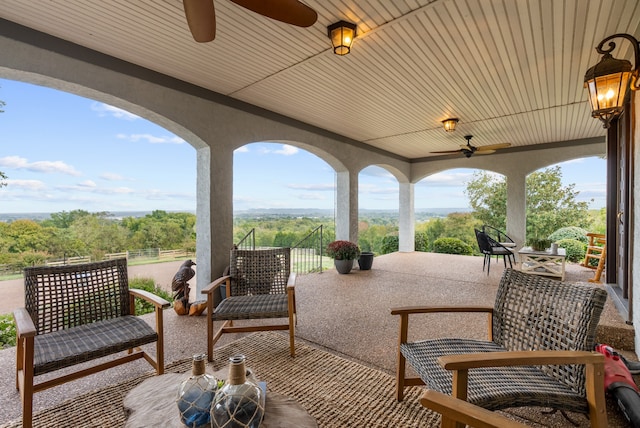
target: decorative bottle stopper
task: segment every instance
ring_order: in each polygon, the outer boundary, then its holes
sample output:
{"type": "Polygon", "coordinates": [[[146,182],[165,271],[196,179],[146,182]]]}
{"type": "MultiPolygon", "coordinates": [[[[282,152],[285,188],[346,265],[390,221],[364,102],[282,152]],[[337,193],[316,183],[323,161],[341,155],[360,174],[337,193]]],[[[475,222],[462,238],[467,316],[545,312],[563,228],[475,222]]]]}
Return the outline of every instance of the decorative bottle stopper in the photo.
{"type": "Polygon", "coordinates": [[[239,427],[256,428],[260,426],[264,413],[265,398],[262,389],[252,380],[247,379],[244,354],[230,357],[229,378],[216,394],[211,409],[212,428],[231,428],[239,427]]]}
{"type": "Polygon", "coordinates": [[[206,373],[205,354],[198,354],[193,356],[192,369],[192,374],[186,380],[182,381],[178,389],[177,404],[180,413],[180,417],[183,424],[191,428],[206,427],[210,427],[210,413],[211,405],[217,389],[217,380],[212,376],[206,373]]]}

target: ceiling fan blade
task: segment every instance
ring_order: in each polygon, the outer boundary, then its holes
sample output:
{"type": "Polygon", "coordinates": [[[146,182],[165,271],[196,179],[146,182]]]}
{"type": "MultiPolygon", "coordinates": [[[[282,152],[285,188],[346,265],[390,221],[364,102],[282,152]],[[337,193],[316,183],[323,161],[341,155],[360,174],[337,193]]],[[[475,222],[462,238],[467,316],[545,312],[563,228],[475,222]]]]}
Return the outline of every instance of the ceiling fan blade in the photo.
{"type": "Polygon", "coordinates": [[[478,150],[475,151],[474,154],[483,155],[491,154],[496,152],[497,151],[493,149],[485,150],[481,150],[479,147],[478,150]]]}
{"type": "Polygon", "coordinates": [[[241,6],[267,17],[286,23],[302,27],[308,27],[314,24],[317,20],[317,13],[313,9],[297,0],[230,0],[241,6]]]}
{"type": "Polygon", "coordinates": [[[215,12],[213,0],[183,0],[183,4],[188,25],[193,37],[195,41],[202,43],[214,40],[216,31],[215,12]]]}
{"type": "Polygon", "coordinates": [[[509,143],[503,143],[501,144],[496,144],[478,147],[478,151],[482,151],[491,150],[495,151],[496,150],[510,147],[512,145],[509,143]]]}
{"type": "Polygon", "coordinates": [[[448,151],[439,151],[429,152],[432,154],[449,154],[460,153],[463,151],[461,150],[452,150],[448,151]]]}

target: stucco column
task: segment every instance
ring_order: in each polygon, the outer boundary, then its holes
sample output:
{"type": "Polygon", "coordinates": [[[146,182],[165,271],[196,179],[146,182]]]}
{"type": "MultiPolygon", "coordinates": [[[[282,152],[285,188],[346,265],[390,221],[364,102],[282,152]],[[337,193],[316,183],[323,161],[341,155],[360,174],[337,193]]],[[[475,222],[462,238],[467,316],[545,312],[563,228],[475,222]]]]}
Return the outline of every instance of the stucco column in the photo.
{"type": "Polygon", "coordinates": [[[358,210],[358,176],[348,171],[336,172],[336,208],[335,231],[337,240],[348,240],[353,242],[357,242],[358,210]]]}
{"type": "Polygon", "coordinates": [[[524,247],[526,240],[526,174],[522,172],[511,173],[507,177],[507,231],[507,235],[513,239],[519,248],[524,247]]]}
{"type": "Polygon", "coordinates": [[[201,290],[214,279],[222,275],[225,268],[229,263],[229,252],[233,243],[233,152],[231,148],[220,145],[213,151],[208,147],[197,150],[197,205],[196,228],[197,239],[196,244],[197,263],[196,292],[192,291],[191,300],[202,300],[201,290]]]}
{"type": "Polygon", "coordinates": [[[414,203],[415,199],[414,192],[414,183],[401,183],[399,185],[399,252],[411,252],[415,251],[415,212],[414,203]]]}

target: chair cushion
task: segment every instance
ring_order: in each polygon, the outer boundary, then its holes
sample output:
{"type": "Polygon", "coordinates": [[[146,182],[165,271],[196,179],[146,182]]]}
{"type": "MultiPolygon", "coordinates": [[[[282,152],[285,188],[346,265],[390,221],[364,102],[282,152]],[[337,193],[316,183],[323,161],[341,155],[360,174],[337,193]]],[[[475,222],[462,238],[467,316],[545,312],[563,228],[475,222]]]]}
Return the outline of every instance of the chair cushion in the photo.
{"type": "MultiPolygon", "coordinates": [[[[585,397],[580,395],[567,386],[544,374],[538,367],[528,366],[519,366],[515,367],[483,368],[469,369],[468,392],[468,402],[490,410],[524,406],[535,406],[561,408],[584,413],[588,412],[585,397]]],[[[402,344],[400,349],[402,354],[429,388],[450,395],[452,394],[452,371],[443,369],[437,361],[438,357],[445,355],[487,352],[505,352],[503,348],[493,342],[456,338],[443,338],[402,344]]]]}
{"type": "Polygon", "coordinates": [[[36,336],[34,340],[34,375],[45,373],[123,351],[157,341],[158,335],[145,321],[138,317],[128,315],[56,331],[36,336]]]}
{"type": "Polygon", "coordinates": [[[212,315],[212,320],[235,320],[248,319],[271,318],[281,318],[289,316],[288,309],[288,300],[287,295],[279,294],[259,294],[261,295],[241,296],[234,296],[226,298],[217,306],[212,315]]]}

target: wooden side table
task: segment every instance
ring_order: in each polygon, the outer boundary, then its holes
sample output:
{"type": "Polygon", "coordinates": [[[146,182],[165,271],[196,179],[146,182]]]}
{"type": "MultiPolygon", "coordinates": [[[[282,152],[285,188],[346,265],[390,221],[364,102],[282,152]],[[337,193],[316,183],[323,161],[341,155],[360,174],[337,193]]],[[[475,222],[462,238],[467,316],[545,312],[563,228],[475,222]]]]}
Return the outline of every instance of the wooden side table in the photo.
{"type": "Polygon", "coordinates": [[[520,259],[522,272],[544,276],[557,277],[564,281],[565,272],[566,250],[558,247],[557,254],[553,254],[549,251],[535,251],[529,247],[523,247],[518,252],[520,259]]]}

